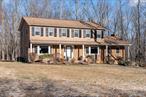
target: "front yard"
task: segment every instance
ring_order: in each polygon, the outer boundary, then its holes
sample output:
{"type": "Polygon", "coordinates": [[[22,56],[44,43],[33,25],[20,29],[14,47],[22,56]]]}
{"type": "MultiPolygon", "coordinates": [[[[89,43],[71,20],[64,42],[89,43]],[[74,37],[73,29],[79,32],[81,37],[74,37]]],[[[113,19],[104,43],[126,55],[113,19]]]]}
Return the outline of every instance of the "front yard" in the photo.
{"type": "Polygon", "coordinates": [[[28,64],[13,62],[0,62],[0,97],[6,97],[10,96],[15,97],[63,97],[61,96],[70,97],[68,96],[75,97],[82,96],[91,97],[89,96],[98,97],[118,97],[116,96],[123,97],[128,97],[130,96],[135,97],[139,96],[141,97],[145,97],[146,95],[146,69],[138,68],[125,67],[116,65],[108,65],[104,64],[90,65],[54,65],[32,64],[28,64]]]}

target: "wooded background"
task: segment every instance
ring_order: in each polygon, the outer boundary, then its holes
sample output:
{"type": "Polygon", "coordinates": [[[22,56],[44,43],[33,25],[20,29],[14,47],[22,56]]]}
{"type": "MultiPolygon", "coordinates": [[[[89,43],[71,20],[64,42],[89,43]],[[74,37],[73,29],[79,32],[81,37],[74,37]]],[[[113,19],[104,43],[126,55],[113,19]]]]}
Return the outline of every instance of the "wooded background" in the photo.
{"type": "Polygon", "coordinates": [[[132,45],[130,48],[130,56],[131,60],[135,61],[138,60],[146,60],[146,6],[146,1],[144,0],[0,0],[0,20],[1,24],[0,37],[0,60],[16,60],[17,57],[19,57],[20,45],[20,33],[18,29],[22,16],[29,16],[40,17],[49,18],[66,19],[79,20],[90,21],[94,21],[105,27],[110,30],[108,30],[107,34],[109,35],[114,33],[115,34],[119,36],[123,39],[128,40],[132,45]]]}

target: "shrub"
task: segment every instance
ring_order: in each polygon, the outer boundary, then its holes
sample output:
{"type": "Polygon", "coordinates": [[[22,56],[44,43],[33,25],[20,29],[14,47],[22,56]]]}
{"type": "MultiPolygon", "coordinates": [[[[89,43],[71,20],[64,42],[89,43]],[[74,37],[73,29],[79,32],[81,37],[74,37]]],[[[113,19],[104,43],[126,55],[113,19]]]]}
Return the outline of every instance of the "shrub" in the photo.
{"type": "Polygon", "coordinates": [[[90,55],[88,55],[86,56],[88,65],[89,63],[93,63],[94,61],[94,57],[90,55]]]}
{"type": "Polygon", "coordinates": [[[52,58],[53,58],[53,54],[46,54],[48,53],[41,55],[40,54],[39,59],[52,58]]]}
{"type": "Polygon", "coordinates": [[[115,60],[113,59],[112,58],[112,57],[108,55],[108,56],[105,57],[104,62],[104,63],[109,64],[114,64],[115,60]]]}
{"type": "Polygon", "coordinates": [[[117,57],[118,63],[118,65],[127,66],[129,65],[129,61],[123,59],[123,57],[117,57]]]}
{"type": "Polygon", "coordinates": [[[20,62],[28,63],[26,62],[28,62],[27,58],[21,57],[17,57],[17,61],[20,62]]]}
{"type": "Polygon", "coordinates": [[[32,62],[34,62],[36,58],[37,54],[36,56],[36,53],[29,53],[29,60],[32,62]]]}
{"type": "Polygon", "coordinates": [[[60,54],[58,53],[54,54],[53,55],[53,61],[56,63],[60,62],[60,54]]]}
{"type": "Polygon", "coordinates": [[[72,58],[71,61],[72,64],[76,63],[75,62],[75,58],[72,58]]]}

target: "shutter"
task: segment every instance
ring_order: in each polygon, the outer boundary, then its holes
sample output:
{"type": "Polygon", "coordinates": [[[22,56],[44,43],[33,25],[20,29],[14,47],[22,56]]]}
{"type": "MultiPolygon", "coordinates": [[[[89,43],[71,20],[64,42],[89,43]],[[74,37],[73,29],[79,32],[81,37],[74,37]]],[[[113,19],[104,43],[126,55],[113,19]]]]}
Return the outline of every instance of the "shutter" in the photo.
{"type": "Polygon", "coordinates": [[[61,37],[61,28],[59,28],[59,37],[61,37]]]}
{"type": "Polygon", "coordinates": [[[32,36],[34,36],[35,35],[34,28],[33,26],[32,28],[32,36]]]}
{"type": "Polygon", "coordinates": [[[43,27],[41,27],[41,36],[43,36],[43,27]]]}
{"type": "Polygon", "coordinates": [[[105,37],[104,36],[104,31],[102,29],[101,34],[102,35],[101,38],[105,37]]]}
{"type": "Polygon", "coordinates": [[[83,33],[83,38],[87,37],[86,36],[86,30],[84,28],[83,33]]]}
{"type": "Polygon", "coordinates": [[[82,32],[80,28],[79,33],[79,35],[80,39],[82,35],[81,31],[82,32]]]}
{"type": "Polygon", "coordinates": [[[94,30],[94,38],[97,39],[97,32],[98,31],[94,30]]]}
{"type": "Polygon", "coordinates": [[[46,26],[46,36],[50,36],[48,34],[48,28],[46,26]]]}
{"type": "Polygon", "coordinates": [[[70,35],[70,32],[69,31],[70,29],[67,29],[67,37],[71,36],[70,35]]]}
{"type": "Polygon", "coordinates": [[[91,30],[91,38],[93,38],[93,30],[91,30]]]}
{"type": "Polygon", "coordinates": [[[74,30],[72,28],[71,31],[72,37],[74,37],[74,30]]]}
{"type": "Polygon", "coordinates": [[[54,28],[54,37],[57,37],[57,28],[54,28]]]}

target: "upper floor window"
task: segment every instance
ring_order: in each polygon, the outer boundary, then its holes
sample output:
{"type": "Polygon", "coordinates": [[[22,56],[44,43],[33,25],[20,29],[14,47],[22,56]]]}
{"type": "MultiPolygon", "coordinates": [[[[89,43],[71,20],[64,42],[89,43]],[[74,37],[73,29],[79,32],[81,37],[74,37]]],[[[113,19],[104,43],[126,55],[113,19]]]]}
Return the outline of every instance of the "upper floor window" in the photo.
{"type": "Polygon", "coordinates": [[[39,35],[43,36],[43,28],[39,27],[32,27],[32,36],[39,35]]]}
{"type": "Polygon", "coordinates": [[[99,30],[97,30],[97,38],[101,38],[102,36],[101,31],[99,30]]]}
{"type": "Polygon", "coordinates": [[[85,37],[86,37],[90,38],[91,36],[91,31],[87,29],[84,30],[85,37]]]}
{"type": "Polygon", "coordinates": [[[75,37],[79,37],[80,35],[79,29],[75,29],[73,30],[74,36],[75,37]]]}
{"type": "Polygon", "coordinates": [[[52,27],[47,27],[46,30],[46,36],[54,36],[54,28],[52,27]]]}
{"type": "Polygon", "coordinates": [[[59,36],[65,36],[66,38],[67,34],[67,28],[60,28],[59,31],[59,36]]]}

